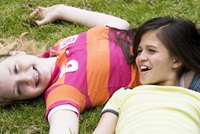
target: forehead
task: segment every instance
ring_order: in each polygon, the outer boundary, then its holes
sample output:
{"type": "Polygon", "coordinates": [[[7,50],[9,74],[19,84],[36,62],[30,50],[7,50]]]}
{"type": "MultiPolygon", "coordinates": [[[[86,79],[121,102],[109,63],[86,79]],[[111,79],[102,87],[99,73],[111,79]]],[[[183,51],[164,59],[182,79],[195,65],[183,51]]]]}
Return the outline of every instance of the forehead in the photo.
{"type": "Polygon", "coordinates": [[[3,96],[7,98],[8,96],[8,98],[12,96],[13,94],[13,89],[14,85],[13,80],[11,76],[11,73],[10,72],[13,67],[12,68],[13,63],[12,65],[12,60],[10,60],[10,57],[6,59],[1,62],[0,63],[0,92],[1,96],[3,96]]]}
{"type": "Polygon", "coordinates": [[[159,34],[157,30],[153,30],[155,31],[149,31],[142,36],[141,41],[139,45],[140,46],[150,46],[161,47],[166,48],[164,43],[158,38],[158,34],[159,34]]]}
{"type": "Polygon", "coordinates": [[[143,34],[141,38],[141,41],[143,41],[147,40],[151,42],[156,41],[160,41],[157,36],[157,31],[153,30],[155,31],[149,31],[143,34]]]}

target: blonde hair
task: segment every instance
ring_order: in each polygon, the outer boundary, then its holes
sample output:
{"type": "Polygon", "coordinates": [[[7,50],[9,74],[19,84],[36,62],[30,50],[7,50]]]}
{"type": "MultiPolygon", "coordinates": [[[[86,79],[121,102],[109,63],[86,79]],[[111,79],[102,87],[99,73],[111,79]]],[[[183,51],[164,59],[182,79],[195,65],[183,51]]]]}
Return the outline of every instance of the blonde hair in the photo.
{"type": "Polygon", "coordinates": [[[48,45],[45,44],[41,46],[43,47],[39,47],[38,44],[38,43],[35,39],[31,38],[28,32],[22,33],[20,37],[11,37],[4,39],[0,39],[0,55],[5,55],[9,54],[10,51],[23,51],[29,54],[36,55],[36,56],[42,53],[46,50],[46,46],[48,45]]]}
{"type": "MultiPolygon", "coordinates": [[[[40,47],[38,46],[38,42],[34,39],[30,37],[29,33],[26,32],[20,35],[22,36],[19,37],[15,37],[13,36],[5,39],[5,38],[0,39],[0,54],[1,58],[0,62],[4,59],[10,55],[9,52],[14,51],[23,51],[29,54],[37,56],[45,51],[46,49],[47,44],[42,45],[42,47],[40,47]]],[[[7,99],[5,96],[0,95],[0,106],[4,106],[9,104],[14,103],[14,100],[7,99]]],[[[26,101],[20,101],[20,103],[23,102],[28,102],[26,101]]]]}

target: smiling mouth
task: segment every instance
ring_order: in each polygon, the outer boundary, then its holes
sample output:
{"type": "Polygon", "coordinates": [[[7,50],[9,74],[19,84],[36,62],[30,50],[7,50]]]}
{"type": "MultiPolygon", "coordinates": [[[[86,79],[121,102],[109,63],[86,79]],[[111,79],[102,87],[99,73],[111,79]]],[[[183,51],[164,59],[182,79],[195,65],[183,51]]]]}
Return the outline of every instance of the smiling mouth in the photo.
{"type": "Polygon", "coordinates": [[[140,66],[141,73],[142,72],[148,71],[152,68],[150,68],[146,66],[140,66]]]}
{"type": "Polygon", "coordinates": [[[36,88],[38,86],[39,82],[39,75],[38,71],[34,68],[33,67],[34,72],[34,76],[36,88]]]}

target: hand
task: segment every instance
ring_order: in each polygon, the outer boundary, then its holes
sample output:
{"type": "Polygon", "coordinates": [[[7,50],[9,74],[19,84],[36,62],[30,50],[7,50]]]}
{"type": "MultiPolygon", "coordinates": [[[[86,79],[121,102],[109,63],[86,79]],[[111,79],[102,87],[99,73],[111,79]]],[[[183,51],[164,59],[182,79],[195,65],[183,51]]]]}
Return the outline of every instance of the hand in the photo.
{"type": "Polygon", "coordinates": [[[42,18],[41,20],[37,20],[35,21],[37,25],[42,25],[53,22],[57,20],[62,19],[62,9],[65,8],[65,5],[61,4],[57,5],[56,5],[49,7],[40,7],[40,6],[36,9],[30,14],[31,18],[33,16],[38,16],[42,18]]]}

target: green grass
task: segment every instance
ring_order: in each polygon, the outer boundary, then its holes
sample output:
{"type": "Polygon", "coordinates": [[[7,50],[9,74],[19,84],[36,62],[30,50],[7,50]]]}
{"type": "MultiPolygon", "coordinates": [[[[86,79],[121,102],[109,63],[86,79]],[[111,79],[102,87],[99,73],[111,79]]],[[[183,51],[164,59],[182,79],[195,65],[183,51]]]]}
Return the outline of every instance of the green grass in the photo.
{"type": "MultiPolygon", "coordinates": [[[[147,20],[155,17],[162,16],[167,16],[180,17],[191,20],[196,23],[199,28],[200,26],[200,13],[199,11],[200,7],[199,0],[49,0],[45,1],[39,0],[10,0],[6,1],[0,0],[0,38],[6,38],[12,36],[20,36],[24,32],[29,32],[32,38],[36,39],[40,45],[47,43],[51,46],[59,39],[71,35],[84,31],[88,29],[88,27],[83,26],[75,24],[58,21],[55,23],[42,26],[39,27],[35,25],[29,15],[37,6],[49,6],[62,3],[68,5],[82,8],[93,9],[91,10],[102,12],[120,17],[130,22],[132,27],[138,26],[147,20]]],[[[17,104],[3,108],[0,108],[0,134],[37,134],[44,134],[48,133],[49,126],[44,119],[45,107],[44,101],[40,98],[36,100],[29,103],[21,104],[17,104]]],[[[102,107],[98,107],[93,109],[84,111],[81,115],[80,120],[80,134],[90,134],[97,124],[100,114],[102,107]]]]}

